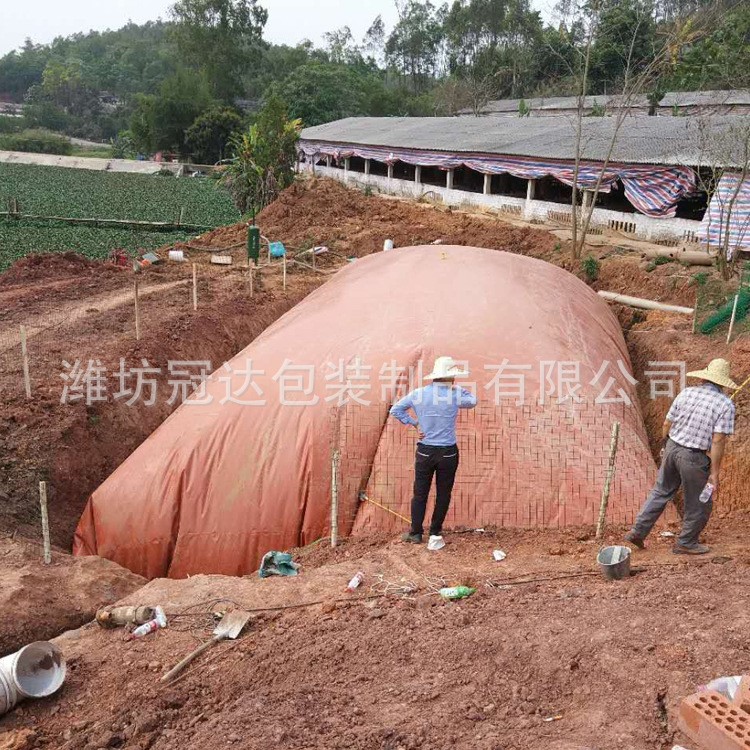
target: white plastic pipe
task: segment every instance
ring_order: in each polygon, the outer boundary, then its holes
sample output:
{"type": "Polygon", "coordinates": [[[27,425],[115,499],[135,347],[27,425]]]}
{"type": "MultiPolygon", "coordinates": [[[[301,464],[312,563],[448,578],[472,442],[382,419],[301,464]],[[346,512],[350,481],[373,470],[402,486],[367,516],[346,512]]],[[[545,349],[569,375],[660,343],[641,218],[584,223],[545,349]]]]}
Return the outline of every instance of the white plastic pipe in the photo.
{"type": "Polygon", "coordinates": [[[9,712],[19,700],[26,698],[40,698],[49,696],[58,690],[64,682],[66,674],[66,663],[61,651],[53,643],[42,641],[29,644],[13,654],[0,658],[0,715],[9,712]]]}
{"type": "Polygon", "coordinates": [[[615,293],[606,291],[599,291],[598,294],[606,300],[638,308],[652,310],[657,310],[692,315],[695,309],[691,308],[661,303],[650,300],[615,293]]]}

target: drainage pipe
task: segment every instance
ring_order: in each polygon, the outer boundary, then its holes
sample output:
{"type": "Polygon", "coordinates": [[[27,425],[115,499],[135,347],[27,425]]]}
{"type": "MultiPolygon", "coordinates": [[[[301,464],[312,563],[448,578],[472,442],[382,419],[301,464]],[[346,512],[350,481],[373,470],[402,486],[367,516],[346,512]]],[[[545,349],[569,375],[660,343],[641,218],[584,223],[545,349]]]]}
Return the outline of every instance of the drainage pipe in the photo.
{"type": "Polygon", "coordinates": [[[49,696],[58,690],[65,680],[66,670],[66,663],[61,651],[53,643],[42,641],[29,644],[18,651],[0,659],[0,716],[10,711],[18,701],[27,698],[40,698],[49,696]]]}
{"type": "Polygon", "coordinates": [[[646,299],[629,296],[606,291],[598,291],[599,296],[611,302],[615,302],[633,307],[650,310],[657,310],[691,315],[695,312],[693,308],[679,306],[666,304],[646,299]]]}

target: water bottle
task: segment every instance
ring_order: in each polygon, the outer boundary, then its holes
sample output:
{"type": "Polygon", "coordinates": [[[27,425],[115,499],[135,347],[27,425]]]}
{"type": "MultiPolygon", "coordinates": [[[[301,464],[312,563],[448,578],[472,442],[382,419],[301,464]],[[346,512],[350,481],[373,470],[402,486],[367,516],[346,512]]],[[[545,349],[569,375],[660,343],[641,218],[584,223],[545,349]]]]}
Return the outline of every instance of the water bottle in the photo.
{"type": "Polygon", "coordinates": [[[133,630],[130,635],[130,639],[133,639],[143,637],[161,628],[156,618],[146,623],[141,625],[133,630]]]}
{"type": "Polygon", "coordinates": [[[705,486],[699,498],[700,503],[708,503],[712,496],[714,491],[714,485],[709,481],[705,486]]]}
{"type": "Polygon", "coordinates": [[[347,586],[347,590],[351,592],[357,589],[361,585],[364,580],[364,573],[360,571],[361,572],[357,572],[349,582],[347,586]]]}
{"type": "Polygon", "coordinates": [[[455,600],[467,597],[475,592],[476,588],[469,587],[461,585],[461,586],[441,588],[438,593],[445,599],[455,600]]]}

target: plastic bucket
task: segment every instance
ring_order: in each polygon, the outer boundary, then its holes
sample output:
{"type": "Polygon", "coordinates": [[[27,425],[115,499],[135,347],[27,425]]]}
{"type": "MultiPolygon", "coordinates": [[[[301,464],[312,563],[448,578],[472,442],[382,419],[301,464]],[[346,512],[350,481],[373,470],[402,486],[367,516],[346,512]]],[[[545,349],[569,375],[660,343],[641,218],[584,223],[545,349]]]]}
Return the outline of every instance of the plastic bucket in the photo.
{"type": "Polygon", "coordinates": [[[609,580],[620,580],[630,577],[630,560],[631,552],[628,547],[621,545],[604,547],[598,554],[597,561],[605,578],[609,580]]]}
{"type": "MultiPolygon", "coordinates": [[[[66,663],[61,651],[52,643],[40,641],[29,644],[13,654],[0,659],[0,684],[10,685],[12,693],[16,693],[14,704],[19,698],[41,698],[51,695],[59,689],[65,680],[66,672],[66,663]]],[[[7,710],[13,707],[10,705],[7,710]]]]}
{"type": "Polygon", "coordinates": [[[286,253],[285,247],[283,243],[279,241],[269,242],[269,248],[271,257],[275,258],[279,258],[283,257],[286,253]]]}

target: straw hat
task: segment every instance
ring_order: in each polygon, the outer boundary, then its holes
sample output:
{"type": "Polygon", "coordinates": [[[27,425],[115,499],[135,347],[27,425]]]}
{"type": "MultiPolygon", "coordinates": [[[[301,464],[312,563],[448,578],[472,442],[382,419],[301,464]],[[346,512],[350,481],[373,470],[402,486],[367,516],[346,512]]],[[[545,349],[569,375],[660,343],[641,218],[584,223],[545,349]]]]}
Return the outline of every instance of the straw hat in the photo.
{"type": "Polygon", "coordinates": [[[451,356],[441,356],[436,359],[434,365],[432,373],[425,376],[425,379],[436,380],[434,379],[451,378],[465,376],[469,374],[467,371],[460,370],[451,356]]]}
{"type": "Polygon", "coordinates": [[[724,359],[713,359],[704,370],[688,372],[686,376],[697,378],[711,382],[723,387],[734,389],[740,388],[730,377],[730,363],[724,359]]]}

